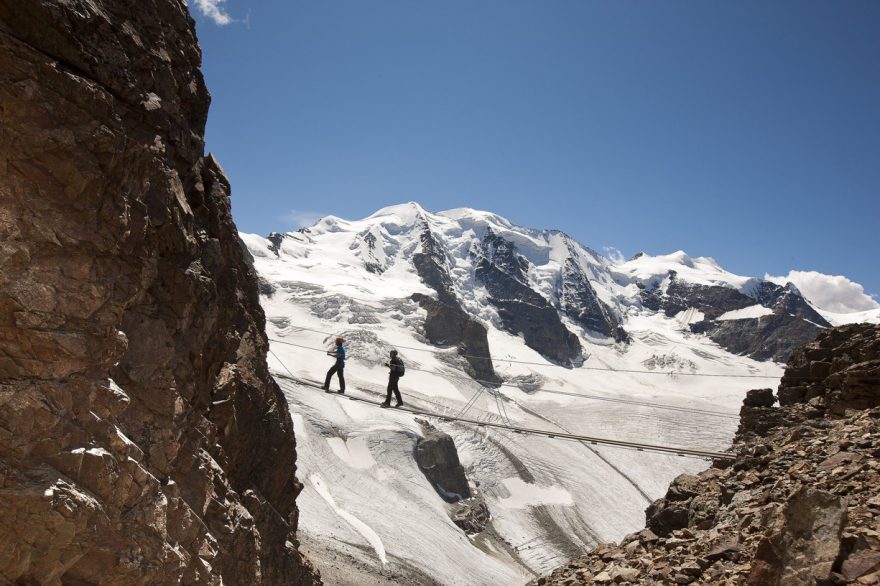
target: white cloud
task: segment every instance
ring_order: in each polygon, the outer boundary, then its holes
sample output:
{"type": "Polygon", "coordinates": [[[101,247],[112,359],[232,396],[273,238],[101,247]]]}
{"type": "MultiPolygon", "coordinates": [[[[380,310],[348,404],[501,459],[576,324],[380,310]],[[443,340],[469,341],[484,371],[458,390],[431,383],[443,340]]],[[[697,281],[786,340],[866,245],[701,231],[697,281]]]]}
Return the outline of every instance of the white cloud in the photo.
{"type": "Polygon", "coordinates": [[[312,211],[292,210],[282,218],[288,223],[298,228],[310,227],[319,220],[328,214],[312,211]]]}
{"type": "Polygon", "coordinates": [[[234,21],[229,14],[224,11],[223,5],[227,0],[193,0],[194,4],[203,15],[211,19],[216,25],[223,26],[229,24],[234,21]]]}
{"type": "Polygon", "coordinates": [[[781,285],[787,282],[793,283],[810,302],[819,309],[836,313],[850,313],[866,311],[880,308],[880,304],[870,296],[865,293],[863,286],[843,276],[832,276],[813,271],[790,271],[788,276],[775,276],[765,275],[765,279],[781,285]]]}
{"type": "Polygon", "coordinates": [[[611,246],[603,246],[603,250],[607,258],[614,264],[620,264],[625,262],[626,258],[620,250],[615,247],[611,246]]]}

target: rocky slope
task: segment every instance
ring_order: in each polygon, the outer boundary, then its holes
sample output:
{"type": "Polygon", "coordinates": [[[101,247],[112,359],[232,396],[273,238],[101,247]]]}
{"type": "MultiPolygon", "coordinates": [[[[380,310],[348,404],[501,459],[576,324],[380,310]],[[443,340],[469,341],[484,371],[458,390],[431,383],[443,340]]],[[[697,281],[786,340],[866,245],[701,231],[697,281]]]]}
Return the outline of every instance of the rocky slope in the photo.
{"type": "Polygon", "coordinates": [[[768,281],[753,281],[746,284],[745,291],[727,285],[692,283],[680,278],[676,270],[669,270],[662,281],[640,282],[640,296],[645,306],[656,311],[662,311],[669,317],[696,311],[700,319],[689,324],[691,331],[705,335],[732,353],[749,356],[757,360],[772,360],[784,363],[796,348],[813,340],[822,329],[832,326],[806,300],[793,284],[783,287],[768,281]]]}
{"type": "Polygon", "coordinates": [[[624,538],[619,544],[600,545],[589,554],[534,582],[538,585],[604,583],[655,584],[880,584],[880,402],[880,326],[852,325],[823,332],[819,338],[796,352],[777,392],[781,407],[772,407],[776,400],[770,389],[751,391],[743,404],[741,423],[733,449],[737,457],[731,466],[721,462],[697,475],[682,475],[673,482],[665,496],[647,508],[647,529],[624,538]]]}
{"type": "Polygon", "coordinates": [[[215,160],[202,154],[209,97],[199,71],[200,52],[185,3],[175,0],[122,3],[103,0],[0,0],[0,339],[0,581],[50,584],[221,583],[312,583],[316,575],[297,550],[297,483],[292,423],[283,397],[265,367],[267,346],[255,275],[239,242],[229,209],[229,184],[215,160]]]}

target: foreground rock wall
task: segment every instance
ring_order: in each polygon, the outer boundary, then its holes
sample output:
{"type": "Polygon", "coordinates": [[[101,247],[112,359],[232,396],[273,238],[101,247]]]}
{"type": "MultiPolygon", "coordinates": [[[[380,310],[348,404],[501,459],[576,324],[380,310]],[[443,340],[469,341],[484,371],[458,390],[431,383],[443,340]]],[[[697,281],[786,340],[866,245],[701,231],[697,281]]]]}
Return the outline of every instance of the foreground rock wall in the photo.
{"type": "Polygon", "coordinates": [[[673,482],[664,498],[654,502],[646,511],[647,529],[624,538],[620,544],[606,544],[535,582],[539,584],[748,584],[753,586],[835,584],[880,584],[880,355],[880,326],[856,325],[828,330],[794,354],[778,391],[783,407],[773,407],[776,399],[770,389],[750,391],[743,406],[741,423],[733,449],[737,459],[729,466],[720,462],[696,476],[682,475],[673,482]]]}
{"type": "Polygon", "coordinates": [[[312,583],[313,571],[297,551],[295,448],[290,415],[264,363],[267,349],[255,275],[245,260],[229,210],[229,184],[215,160],[202,154],[209,97],[199,71],[200,53],[185,1],[114,2],[109,0],[0,0],[0,468],[0,582],[137,584],[142,583],[312,583]]]}

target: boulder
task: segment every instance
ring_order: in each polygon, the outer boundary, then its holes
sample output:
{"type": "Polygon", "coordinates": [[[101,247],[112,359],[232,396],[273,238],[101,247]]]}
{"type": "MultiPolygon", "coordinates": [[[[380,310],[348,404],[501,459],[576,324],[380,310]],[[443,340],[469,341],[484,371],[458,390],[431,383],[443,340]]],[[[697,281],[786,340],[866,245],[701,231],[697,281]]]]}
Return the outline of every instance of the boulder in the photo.
{"type": "Polygon", "coordinates": [[[460,502],[456,506],[452,513],[452,519],[455,524],[464,530],[467,534],[475,534],[480,533],[485,530],[489,523],[491,518],[490,512],[487,505],[483,499],[479,497],[475,497],[460,502]]]}
{"type": "Polygon", "coordinates": [[[768,408],[773,406],[776,401],[772,389],[767,388],[763,389],[755,389],[748,391],[746,397],[743,402],[743,405],[749,407],[759,407],[768,408]]]}
{"type": "Polygon", "coordinates": [[[748,583],[756,586],[795,585],[811,585],[829,580],[841,547],[841,535],[847,519],[846,509],[839,497],[828,492],[803,487],[793,494],[785,506],[782,514],[776,521],[769,534],[758,545],[748,583]]]}
{"type": "Polygon", "coordinates": [[[414,457],[420,469],[441,497],[448,502],[454,502],[472,497],[464,469],[459,460],[456,448],[451,436],[437,429],[425,421],[419,420],[423,430],[423,435],[418,439],[414,451],[414,457]]]}

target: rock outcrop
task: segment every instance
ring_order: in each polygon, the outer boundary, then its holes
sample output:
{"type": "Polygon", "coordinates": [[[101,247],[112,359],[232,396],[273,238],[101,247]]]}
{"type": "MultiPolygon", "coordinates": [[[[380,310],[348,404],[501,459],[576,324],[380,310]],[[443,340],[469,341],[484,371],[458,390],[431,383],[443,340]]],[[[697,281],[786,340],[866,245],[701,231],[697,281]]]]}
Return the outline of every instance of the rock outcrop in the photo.
{"type": "Polygon", "coordinates": [[[496,308],[503,328],[514,334],[521,334],[526,344],[550,361],[566,366],[578,365],[583,361],[581,345],[576,335],[569,331],[562,322],[557,311],[546,299],[527,285],[528,261],[517,252],[515,244],[488,229],[474,258],[476,279],[484,285],[489,295],[489,300],[496,308]]]}
{"type": "Polygon", "coordinates": [[[424,283],[436,291],[437,299],[416,293],[412,297],[427,313],[424,326],[424,333],[427,340],[433,344],[443,346],[455,346],[468,365],[467,371],[469,375],[484,384],[491,385],[502,382],[493,368],[486,327],[467,314],[456,297],[446,258],[442,249],[432,234],[429,226],[425,222],[421,227],[421,251],[413,255],[413,264],[419,276],[424,283]]]}
{"type": "Polygon", "coordinates": [[[878,405],[877,387],[880,382],[880,336],[876,336],[876,327],[864,324],[854,324],[830,330],[806,346],[792,357],[782,379],[779,394],[780,405],[785,406],[808,402],[815,408],[825,409],[835,414],[844,414],[849,409],[864,409],[878,405]]]}
{"type": "Polygon", "coordinates": [[[446,501],[453,502],[472,497],[464,469],[459,460],[457,449],[451,436],[437,429],[425,420],[419,420],[424,434],[418,440],[414,449],[414,457],[420,469],[435,489],[446,501]]]}
{"type": "Polygon", "coordinates": [[[0,582],[55,584],[225,583],[309,584],[317,577],[298,551],[294,438],[286,402],[265,367],[267,345],[255,274],[245,259],[229,209],[229,184],[215,159],[204,155],[204,127],[210,100],[199,71],[200,52],[185,2],[170,0],[120,3],[103,0],[0,0],[0,303],[0,572],[0,582]]]}
{"type": "Polygon", "coordinates": [[[559,304],[562,311],[586,329],[614,339],[618,342],[629,342],[629,336],[621,325],[618,316],[600,299],[580,265],[572,259],[575,253],[572,249],[571,256],[565,262],[561,272],[559,288],[559,304]]]}
{"type": "Polygon", "coordinates": [[[814,339],[819,332],[832,326],[819,313],[814,310],[793,285],[782,286],[762,280],[749,296],[731,287],[688,283],[679,279],[675,271],[670,271],[668,277],[669,282],[665,289],[645,287],[640,292],[642,303],[647,308],[663,312],[670,317],[692,308],[702,312],[704,319],[689,326],[693,332],[706,334],[714,341],[732,353],[746,355],[758,360],[787,361],[794,350],[814,339]],[[752,318],[718,320],[724,313],[747,308],[758,304],[771,310],[768,315],[752,318]]]}
{"type": "Polygon", "coordinates": [[[741,423],[733,448],[736,458],[732,463],[718,463],[696,476],[682,475],[673,482],[664,498],[653,503],[646,512],[647,528],[624,538],[619,544],[605,544],[533,584],[748,584],[753,586],[835,584],[880,584],[880,409],[880,325],[854,325],[828,330],[794,354],[777,393],[783,406],[774,409],[776,398],[768,388],[749,392],[742,409],[741,423]]]}

